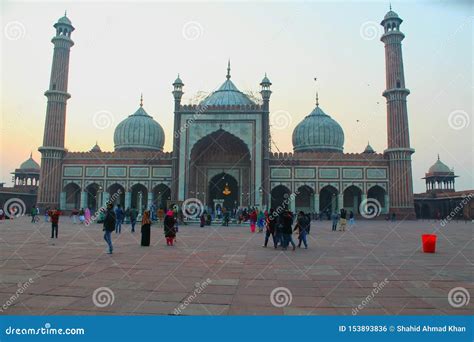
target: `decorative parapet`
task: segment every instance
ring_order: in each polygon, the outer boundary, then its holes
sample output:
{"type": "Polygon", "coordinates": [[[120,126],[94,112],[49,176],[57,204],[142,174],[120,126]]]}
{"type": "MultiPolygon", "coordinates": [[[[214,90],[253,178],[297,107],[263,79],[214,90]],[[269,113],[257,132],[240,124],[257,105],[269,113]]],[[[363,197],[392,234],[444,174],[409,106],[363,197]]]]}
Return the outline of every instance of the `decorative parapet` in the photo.
{"type": "Polygon", "coordinates": [[[192,113],[199,112],[201,113],[206,112],[220,112],[224,111],[243,112],[247,113],[248,112],[260,112],[264,109],[262,106],[257,104],[253,105],[198,105],[195,104],[191,105],[182,105],[178,108],[180,112],[188,112],[192,113]]]}
{"type": "Polygon", "coordinates": [[[172,152],[146,151],[124,151],[102,152],[66,152],[64,159],[65,161],[72,160],[104,160],[102,161],[111,160],[121,160],[125,159],[130,160],[171,160],[172,156],[172,152]]]}
{"type": "Polygon", "coordinates": [[[320,152],[299,152],[295,153],[289,152],[277,152],[273,153],[270,153],[270,160],[281,161],[309,161],[318,160],[327,162],[331,161],[386,161],[384,154],[378,153],[342,153],[320,152]]]}

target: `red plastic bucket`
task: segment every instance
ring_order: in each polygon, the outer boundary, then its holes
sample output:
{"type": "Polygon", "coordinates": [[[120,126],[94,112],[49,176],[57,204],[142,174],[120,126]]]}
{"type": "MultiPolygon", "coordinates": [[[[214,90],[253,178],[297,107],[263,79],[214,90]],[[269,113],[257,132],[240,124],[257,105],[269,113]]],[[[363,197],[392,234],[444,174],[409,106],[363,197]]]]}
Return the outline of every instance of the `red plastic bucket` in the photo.
{"type": "Polygon", "coordinates": [[[426,253],[435,253],[436,246],[436,242],[437,236],[433,234],[423,234],[422,237],[423,252],[426,253]]]}

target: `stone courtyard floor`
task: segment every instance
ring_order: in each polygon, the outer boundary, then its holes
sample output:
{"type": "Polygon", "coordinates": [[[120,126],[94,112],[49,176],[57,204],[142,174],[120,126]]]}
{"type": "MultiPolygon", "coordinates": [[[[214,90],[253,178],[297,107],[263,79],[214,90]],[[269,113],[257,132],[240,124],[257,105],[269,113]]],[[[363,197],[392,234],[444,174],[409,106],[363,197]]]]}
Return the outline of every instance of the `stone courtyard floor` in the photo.
{"type": "Polygon", "coordinates": [[[361,315],[468,315],[474,313],[472,301],[456,309],[448,302],[448,294],[453,288],[461,287],[473,294],[473,223],[449,223],[445,228],[433,221],[389,222],[379,220],[359,221],[347,232],[332,232],[329,221],[313,222],[308,250],[284,251],[262,247],[264,234],[250,233],[247,226],[213,227],[181,226],[176,246],[167,248],[159,223],[152,226],[152,246],[140,247],[140,232],[130,233],[129,225],[124,225],[122,235],[113,234],[114,255],[107,255],[101,225],[95,224],[88,227],[72,224],[67,217],[61,217],[58,240],[50,240],[50,223],[31,224],[26,216],[15,220],[0,222],[0,306],[0,315],[165,315],[178,313],[184,315],[351,315],[355,313],[361,315]],[[436,254],[421,253],[421,234],[435,232],[438,236],[436,254]],[[272,304],[271,291],[279,293],[272,304]]]}

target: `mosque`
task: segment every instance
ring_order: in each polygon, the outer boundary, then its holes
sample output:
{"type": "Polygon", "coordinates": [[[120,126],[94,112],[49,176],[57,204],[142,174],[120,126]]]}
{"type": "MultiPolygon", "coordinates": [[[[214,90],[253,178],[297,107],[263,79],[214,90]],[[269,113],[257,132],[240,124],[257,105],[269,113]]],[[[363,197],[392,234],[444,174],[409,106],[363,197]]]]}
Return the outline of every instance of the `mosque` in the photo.
{"type": "Polygon", "coordinates": [[[141,100],[136,111],[117,125],[114,135],[114,152],[104,151],[96,144],[90,151],[74,152],[65,149],[66,104],[71,95],[67,92],[70,48],[74,45],[72,35],[75,29],[68,17],[64,16],[55,23],[54,51],[49,89],[45,93],[47,104],[43,144],[39,149],[42,155],[38,199],[39,207],[59,207],[65,210],[84,207],[97,208],[105,203],[115,194],[116,202],[126,207],[166,207],[171,203],[198,202],[212,210],[219,206],[230,209],[251,206],[266,208],[283,205],[292,210],[303,210],[307,212],[331,212],[343,207],[359,215],[369,203],[375,203],[379,214],[396,214],[398,218],[415,218],[412,178],[411,155],[414,151],[410,146],[407,105],[407,97],[410,93],[405,84],[401,42],[405,36],[400,30],[402,19],[391,9],[381,21],[384,31],[381,40],[385,47],[386,73],[386,90],[382,92],[387,104],[387,149],[378,153],[369,145],[359,153],[344,153],[345,131],[330,114],[325,112],[317,99],[314,109],[308,108],[308,114],[295,128],[292,135],[293,153],[272,152],[270,130],[270,116],[271,80],[265,75],[260,84],[261,99],[257,101],[239,90],[231,79],[230,62],[222,85],[198,104],[182,104],[184,84],[179,76],[172,84],[174,106],[174,134],[172,151],[163,151],[165,135],[162,127],[145,108],[141,100]]]}

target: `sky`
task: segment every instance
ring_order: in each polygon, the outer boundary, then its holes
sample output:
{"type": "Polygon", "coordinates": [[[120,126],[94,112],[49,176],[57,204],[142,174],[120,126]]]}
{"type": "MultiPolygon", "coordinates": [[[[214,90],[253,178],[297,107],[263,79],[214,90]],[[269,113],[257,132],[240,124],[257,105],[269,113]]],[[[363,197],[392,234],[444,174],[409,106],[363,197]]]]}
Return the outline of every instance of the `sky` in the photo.
{"type": "MultiPolygon", "coordinates": [[[[383,29],[379,24],[389,7],[388,1],[226,2],[142,2],[138,1],[82,2],[1,1],[1,62],[0,181],[11,183],[11,172],[32,154],[39,163],[41,156],[37,149],[42,143],[46,106],[45,92],[49,84],[53,47],[50,41],[55,32],[52,26],[66,11],[76,30],[71,34],[75,44],[71,50],[69,81],[69,92],[72,96],[67,105],[66,148],[70,151],[89,151],[97,140],[102,150],[113,151],[113,132],[118,123],[137,110],[142,92],[145,109],[165,130],[165,151],[172,150],[173,110],[172,84],[178,73],[185,84],[183,103],[195,102],[197,94],[212,92],[225,81],[227,62],[230,57],[232,80],[241,91],[258,93],[260,82],[266,72],[273,84],[270,108],[276,150],[292,152],[291,134],[294,128],[315,107],[315,91],[319,93],[320,107],[341,125],[345,134],[344,152],[355,153],[363,151],[368,141],[377,152],[383,152],[387,145],[385,98],[381,97],[385,86],[384,45],[379,39],[383,29]]],[[[426,188],[421,178],[438,157],[457,173],[456,190],[473,189],[473,33],[474,11],[470,1],[392,1],[392,8],[404,20],[400,30],[406,34],[403,46],[406,85],[410,90],[408,105],[411,145],[416,151],[413,157],[414,192],[421,192],[426,188]]]]}

